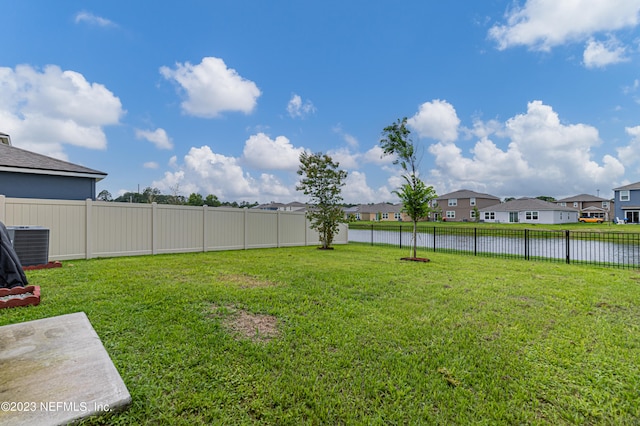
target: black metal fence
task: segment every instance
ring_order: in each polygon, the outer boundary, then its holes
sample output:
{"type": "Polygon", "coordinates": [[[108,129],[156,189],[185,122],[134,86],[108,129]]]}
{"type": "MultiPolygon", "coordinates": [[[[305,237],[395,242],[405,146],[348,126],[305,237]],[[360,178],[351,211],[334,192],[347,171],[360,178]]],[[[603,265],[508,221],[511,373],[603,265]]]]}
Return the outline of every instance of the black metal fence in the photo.
{"type": "MultiPolygon", "coordinates": [[[[543,261],[571,263],[579,263],[624,268],[640,268],[640,233],[591,232],[587,231],[514,229],[505,229],[433,226],[419,228],[417,236],[418,248],[425,250],[469,254],[480,256],[518,258],[543,261]]],[[[376,244],[384,244],[408,249],[413,245],[412,227],[396,225],[373,224],[366,227],[349,228],[349,241],[376,244]]]]}

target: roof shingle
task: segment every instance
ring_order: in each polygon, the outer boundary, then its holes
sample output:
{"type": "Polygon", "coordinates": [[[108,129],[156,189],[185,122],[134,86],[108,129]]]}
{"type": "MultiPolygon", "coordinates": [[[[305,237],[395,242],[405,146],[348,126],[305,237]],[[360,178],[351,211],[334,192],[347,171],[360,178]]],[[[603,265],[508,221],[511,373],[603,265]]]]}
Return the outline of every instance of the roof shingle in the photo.
{"type": "Polygon", "coordinates": [[[99,179],[103,178],[108,174],[103,172],[75,164],[25,150],[4,144],[0,144],[0,170],[9,168],[18,169],[23,169],[27,174],[29,170],[43,172],[51,172],[50,174],[68,173],[77,174],[95,175],[99,179]]]}

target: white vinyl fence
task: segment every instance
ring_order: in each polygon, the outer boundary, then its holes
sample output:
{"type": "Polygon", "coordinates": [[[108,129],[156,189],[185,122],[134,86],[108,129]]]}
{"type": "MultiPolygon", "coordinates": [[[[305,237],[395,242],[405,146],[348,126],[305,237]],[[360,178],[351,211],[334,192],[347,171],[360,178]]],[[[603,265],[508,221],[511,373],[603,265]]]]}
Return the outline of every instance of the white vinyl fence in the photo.
{"type": "MultiPolygon", "coordinates": [[[[0,195],[0,221],[7,226],[40,226],[50,229],[49,252],[49,261],[103,257],[126,256],[172,253],[313,245],[320,245],[317,232],[311,230],[305,214],[300,212],[270,211],[236,208],[179,206],[159,204],[140,204],[92,201],[53,200],[10,198],[0,195]]],[[[348,244],[348,227],[342,224],[339,233],[335,238],[334,244],[348,244]]]]}

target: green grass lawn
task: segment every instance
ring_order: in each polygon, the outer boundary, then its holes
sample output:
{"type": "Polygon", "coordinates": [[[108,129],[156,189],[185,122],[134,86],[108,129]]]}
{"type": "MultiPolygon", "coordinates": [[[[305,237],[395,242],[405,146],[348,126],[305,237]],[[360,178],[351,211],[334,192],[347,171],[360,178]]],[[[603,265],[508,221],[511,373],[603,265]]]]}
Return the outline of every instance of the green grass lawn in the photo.
{"type": "Polygon", "coordinates": [[[42,300],[40,306],[0,310],[0,325],[80,311],[85,311],[132,395],[133,403],[127,411],[91,420],[87,424],[505,424],[637,424],[640,414],[640,271],[634,271],[420,252],[431,258],[430,264],[399,261],[407,250],[352,244],[327,252],[308,247],[67,261],[60,268],[27,272],[31,284],[41,286],[42,300]]]}

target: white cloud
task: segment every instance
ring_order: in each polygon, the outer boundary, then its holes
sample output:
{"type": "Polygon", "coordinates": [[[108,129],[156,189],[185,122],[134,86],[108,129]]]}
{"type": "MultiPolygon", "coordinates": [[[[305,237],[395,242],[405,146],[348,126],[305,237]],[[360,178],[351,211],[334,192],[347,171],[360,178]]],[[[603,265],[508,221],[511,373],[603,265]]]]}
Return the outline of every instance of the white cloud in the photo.
{"type": "Polygon", "coordinates": [[[243,196],[256,194],[252,179],[245,174],[235,158],[212,152],[209,146],[203,146],[199,148],[192,147],[184,158],[183,165],[174,164],[180,169],[174,172],[166,172],[163,180],[154,183],[155,186],[162,190],[166,190],[179,185],[180,190],[185,194],[197,192],[216,195],[222,199],[226,197],[238,195],[243,196]]]}
{"type": "Polygon", "coordinates": [[[173,144],[171,138],[169,138],[165,130],[161,128],[157,128],[156,130],[146,130],[136,129],[135,134],[137,139],[144,139],[148,141],[153,143],[158,149],[165,149],[169,150],[173,148],[173,144]]]}
{"type": "Polygon", "coordinates": [[[439,190],[453,190],[465,188],[483,191],[490,191],[499,196],[538,195],[573,195],[584,192],[593,192],[593,188],[609,185],[624,173],[624,167],[619,160],[609,155],[604,156],[600,165],[592,160],[591,149],[601,143],[597,128],[583,124],[562,125],[556,112],[549,106],[538,101],[528,103],[527,113],[515,116],[505,122],[505,135],[510,141],[506,149],[502,149],[487,137],[480,139],[471,150],[472,157],[465,157],[458,146],[451,142],[440,142],[429,147],[429,152],[435,156],[436,167],[431,176],[439,190]]]}
{"type": "Polygon", "coordinates": [[[303,103],[302,98],[298,95],[294,93],[288,103],[287,107],[287,111],[290,117],[295,118],[304,118],[309,115],[315,113],[316,110],[314,106],[311,101],[307,100],[303,103]]]}
{"type": "Polygon", "coordinates": [[[156,162],[150,161],[152,162],[145,162],[143,165],[144,168],[149,169],[157,169],[159,168],[159,164],[156,162]]]}
{"type": "Polygon", "coordinates": [[[294,192],[293,188],[283,184],[278,177],[272,174],[263,173],[260,176],[259,186],[261,190],[262,201],[265,201],[264,195],[270,200],[291,201],[291,197],[298,196],[294,192]]]}
{"type": "Polygon", "coordinates": [[[502,124],[498,120],[492,119],[486,122],[476,118],[473,122],[473,126],[471,129],[463,128],[462,130],[466,135],[468,137],[476,137],[482,139],[494,134],[501,133],[502,129],[502,124]]]}
{"type": "Polygon", "coordinates": [[[274,174],[262,173],[258,179],[253,178],[249,173],[245,172],[237,159],[213,152],[209,146],[203,146],[199,148],[192,147],[184,158],[181,165],[176,158],[172,158],[169,165],[176,170],[165,172],[163,179],[153,182],[153,186],[159,189],[164,193],[171,193],[172,188],[178,188],[181,194],[199,193],[203,195],[213,194],[222,200],[240,200],[266,202],[274,200],[290,201],[293,194],[291,188],[283,184],[274,174]]]}
{"type": "Polygon", "coordinates": [[[365,162],[377,165],[389,165],[393,163],[394,157],[390,155],[384,155],[383,149],[379,145],[375,145],[365,153],[363,157],[365,162]]]}
{"type": "Polygon", "coordinates": [[[82,12],[78,12],[75,17],[75,23],[86,23],[90,25],[94,25],[102,27],[117,27],[117,24],[108,19],[97,16],[89,12],[84,11],[82,12]]]}
{"type": "Polygon", "coordinates": [[[615,38],[611,38],[605,42],[599,42],[592,39],[589,40],[584,51],[583,58],[584,65],[588,68],[603,68],[611,64],[629,61],[629,58],[625,56],[626,52],[626,48],[619,43],[615,38]]]}
{"type": "Polygon", "coordinates": [[[425,138],[431,138],[442,141],[452,141],[457,139],[458,132],[458,128],[460,121],[453,106],[447,102],[442,100],[435,100],[431,102],[426,102],[421,105],[418,112],[412,117],[407,120],[407,124],[418,132],[419,136],[425,138]]]}
{"type": "Polygon", "coordinates": [[[627,134],[632,137],[631,141],[627,146],[623,147],[617,148],[618,155],[622,162],[626,166],[630,166],[636,164],[640,165],[640,126],[633,127],[626,127],[625,129],[627,134]]]}
{"type": "Polygon", "coordinates": [[[333,161],[339,163],[339,169],[355,169],[359,168],[359,161],[361,154],[357,153],[353,153],[347,148],[343,147],[338,149],[332,150],[327,151],[327,155],[331,157],[333,161]]]}
{"type": "Polygon", "coordinates": [[[500,50],[519,45],[527,46],[535,50],[548,51],[553,47],[566,43],[590,39],[593,33],[604,32],[609,32],[638,25],[639,21],[640,2],[636,0],[573,0],[569,1],[547,0],[527,0],[523,6],[515,6],[505,13],[506,24],[493,26],[489,31],[489,36],[497,42],[500,50]]]}
{"type": "Polygon", "coordinates": [[[348,175],[345,181],[345,185],[342,189],[341,195],[346,203],[363,203],[390,201],[397,201],[397,196],[394,195],[384,186],[377,189],[372,189],[367,183],[366,173],[357,171],[351,171],[348,175]]]}
{"type": "Polygon", "coordinates": [[[341,124],[339,124],[333,127],[333,131],[341,136],[348,146],[352,148],[357,148],[359,144],[358,139],[353,136],[345,132],[342,127],[341,124]]]}
{"type": "Polygon", "coordinates": [[[27,65],[21,65],[13,69],[0,67],[0,121],[3,127],[2,131],[11,134],[13,145],[65,160],[64,143],[94,149],[105,149],[108,144],[103,127],[118,124],[121,117],[125,112],[118,97],[101,84],[88,82],[82,74],[72,71],[62,71],[58,66],[50,65],[39,71],[27,65]]]}
{"type": "Polygon", "coordinates": [[[193,65],[188,62],[184,64],[176,63],[176,69],[171,69],[165,66],[160,68],[160,72],[165,79],[177,82],[184,91],[185,99],[180,105],[186,114],[204,118],[212,118],[217,117],[224,111],[239,111],[249,115],[254,109],[261,92],[255,83],[240,76],[236,70],[227,67],[222,59],[214,57],[204,57],[199,65],[193,65]]]}
{"type": "Polygon", "coordinates": [[[259,170],[287,170],[294,171],[298,169],[300,155],[304,150],[304,148],[295,148],[285,136],[278,136],[274,141],[263,133],[259,133],[250,137],[245,143],[243,151],[243,162],[259,170]]]}
{"type": "Polygon", "coordinates": [[[623,87],[623,93],[627,95],[636,92],[640,86],[640,80],[636,79],[635,79],[633,83],[631,85],[623,87]]]}

